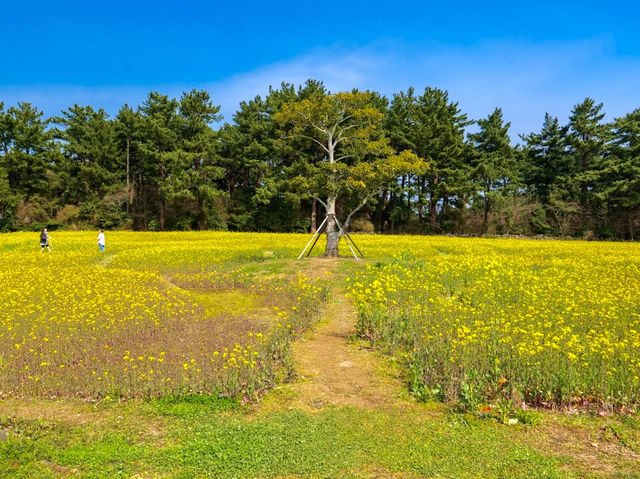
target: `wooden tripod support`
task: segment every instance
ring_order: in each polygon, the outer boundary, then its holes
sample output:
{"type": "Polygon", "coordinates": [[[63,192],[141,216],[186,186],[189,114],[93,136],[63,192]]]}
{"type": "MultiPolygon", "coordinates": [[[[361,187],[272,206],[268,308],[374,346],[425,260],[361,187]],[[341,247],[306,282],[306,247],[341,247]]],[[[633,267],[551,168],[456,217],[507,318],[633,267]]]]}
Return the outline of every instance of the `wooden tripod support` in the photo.
{"type": "Polygon", "coordinates": [[[306,253],[306,257],[309,256],[316,244],[320,236],[326,227],[329,216],[333,216],[334,219],[352,254],[356,260],[360,259],[356,253],[356,251],[359,253],[360,257],[364,259],[364,255],[358,247],[353,239],[342,227],[335,215],[327,215],[313,236],[299,255],[297,259],[301,259],[306,253]]]}

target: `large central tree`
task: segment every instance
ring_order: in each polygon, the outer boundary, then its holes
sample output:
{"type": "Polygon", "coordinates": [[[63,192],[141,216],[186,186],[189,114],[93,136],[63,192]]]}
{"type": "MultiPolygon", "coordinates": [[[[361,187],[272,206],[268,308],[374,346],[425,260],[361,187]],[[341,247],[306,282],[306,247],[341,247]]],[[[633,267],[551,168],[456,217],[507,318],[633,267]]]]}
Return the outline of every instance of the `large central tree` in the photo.
{"type": "Polygon", "coordinates": [[[292,181],[293,186],[299,190],[305,190],[325,207],[327,215],[326,233],[327,237],[325,256],[338,256],[338,243],[341,235],[336,222],[336,204],[343,196],[356,201],[344,222],[344,228],[348,229],[351,218],[358,211],[383,187],[407,172],[423,172],[426,168],[426,163],[412,152],[404,151],[398,154],[391,148],[383,130],[384,109],[387,101],[373,93],[353,91],[331,94],[320,93],[307,98],[286,103],[274,117],[289,137],[304,137],[316,143],[325,155],[308,176],[299,176],[292,181]]]}

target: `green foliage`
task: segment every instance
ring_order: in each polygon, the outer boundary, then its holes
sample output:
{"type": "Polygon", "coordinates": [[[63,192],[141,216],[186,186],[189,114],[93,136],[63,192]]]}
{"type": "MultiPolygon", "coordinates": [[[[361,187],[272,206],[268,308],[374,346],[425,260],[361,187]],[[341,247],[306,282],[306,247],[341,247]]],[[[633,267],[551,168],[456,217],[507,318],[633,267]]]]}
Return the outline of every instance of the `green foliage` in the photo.
{"type": "Polygon", "coordinates": [[[148,402],[153,412],[158,415],[169,416],[186,419],[212,415],[217,413],[231,411],[238,408],[240,404],[235,398],[221,397],[211,395],[191,394],[182,396],[167,396],[159,398],[151,399],[148,402]]]}
{"type": "Polygon", "coordinates": [[[544,203],[548,202],[551,188],[555,186],[565,187],[571,171],[571,156],[568,150],[568,126],[561,127],[557,117],[552,117],[546,112],[542,128],[539,134],[532,133],[521,138],[526,141],[525,153],[528,164],[524,172],[526,182],[530,187],[533,193],[544,203]]]}
{"type": "Polygon", "coordinates": [[[0,167],[0,232],[5,232],[14,230],[16,227],[15,214],[19,201],[18,195],[14,194],[9,184],[7,172],[4,168],[0,167]]]}
{"type": "Polygon", "coordinates": [[[597,181],[594,195],[598,202],[602,204],[609,217],[616,218],[623,225],[625,238],[634,239],[640,222],[640,108],[635,111],[621,118],[616,119],[613,125],[614,140],[612,142],[610,154],[603,160],[601,173],[597,181]]]}
{"type": "MultiPolygon", "coordinates": [[[[429,230],[434,231],[440,230],[437,223],[437,207],[441,202],[443,207],[457,196],[470,192],[471,186],[468,181],[468,167],[464,164],[468,156],[467,146],[464,142],[464,129],[473,122],[467,120],[467,116],[461,113],[457,103],[449,102],[448,92],[427,87],[422,95],[416,98],[413,87],[406,91],[394,95],[385,123],[394,148],[412,150],[420,157],[428,160],[430,166],[428,170],[410,175],[403,179],[399,192],[404,192],[408,198],[416,197],[414,208],[425,209],[429,220],[429,230]]],[[[405,201],[397,201],[404,206],[405,201]]]]}
{"type": "Polygon", "coordinates": [[[519,188],[521,170],[518,159],[511,146],[508,134],[510,123],[503,123],[502,112],[501,108],[496,108],[492,114],[486,119],[477,120],[481,131],[469,135],[469,139],[474,149],[471,162],[473,180],[477,185],[477,195],[476,202],[483,205],[483,212],[482,233],[487,233],[489,226],[489,216],[495,203],[499,202],[502,197],[514,193],[519,188]]]}
{"type": "Polygon", "coordinates": [[[44,192],[48,186],[47,174],[51,153],[55,148],[52,139],[52,132],[47,129],[49,121],[43,119],[44,113],[29,103],[18,103],[17,107],[10,107],[3,116],[2,126],[6,129],[2,135],[3,150],[2,165],[6,170],[10,187],[15,191],[23,192],[27,197],[36,194],[44,192]]]}
{"type": "Polygon", "coordinates": [[[60,173],[64,179],[64,191],[61,192],[65,203],[79,204],[85,200],[94,198],[99,199],[105,195],[119,179],[119,165],[117,161],[118,156],[114,123],[109,121],[107,113],[102,109],[95,111],[91,106],[84,106],[75,105],[63,112],[61,117],[56,119],[56,123],[62,126],[58,131],[57,135],[64,145],[64,158],[61,164],[60,173]]]}
{"type": "Polygon", "coordinates": [[[533,426],[537,426],[541,422],[542,418],[542,414],[536,411],[527,409],[517,409],[514,415],[518,422],[522,424],[533,426]]]}
{"type": "Polygon", "coordinates": [[[551,227],[547,221],[546,214],[546,210],[542,208],[538,207],[533,212],[529,220],[531,225],[532,231],[536,234],[541,234],[545,235],[551,233],[551,227]]]}
{"type": "Polygon", "coordinates": [[[329,92],[320,81],[308,80],[298,87],[285,83],[241,104],[229,123],[213,128],[223,118],[207,90],[186,91],[177,99],[153,91],[137,108],[125,104],[113,119],[102,109],[74,104],[50,120],[30,102],[7,107],[0,102],[0,232],[30,227],[20,214],[20,204],[46,203],[48,207],[37,223],[53,221],[68,204],[81,210],[69,226],[147,229],[209,229],[299,231],[311,228],[313,207],[316,228],[324,216],[318,205],[337,215],[347,224],[358,218],[370,223],[376,232],[480,234],[543,234],[635,239],[640,232],[639,110],[605,123],[603,105],[589,98],[574,106],[567,125],[546,113],[540,132],[521,135],[524,145],[513,145],[500,107],[484,119],[470,120],[444,90],[428,87],[419,95],[413,88],[394,94],[390,102],[374,91],[329,92]],[[479,126],[464,141],[465,130],[474,122],[479,126]]]}
{"type": "Polygon", "coordinates": [[[601,112],[603,104],[597,104],[590,98],[586,98],[582,103],[575,106],[570,117],[569,142],[572,159],[571,176],[568,185],[571,191],[579,196],[582,209],[583,216],[587,217],[594,206],[592,195],[593,188],[600,174],[603,159],[606,153],[606,145],[610,138],[610,126],[601,122],[605,115],[601,112]]]}

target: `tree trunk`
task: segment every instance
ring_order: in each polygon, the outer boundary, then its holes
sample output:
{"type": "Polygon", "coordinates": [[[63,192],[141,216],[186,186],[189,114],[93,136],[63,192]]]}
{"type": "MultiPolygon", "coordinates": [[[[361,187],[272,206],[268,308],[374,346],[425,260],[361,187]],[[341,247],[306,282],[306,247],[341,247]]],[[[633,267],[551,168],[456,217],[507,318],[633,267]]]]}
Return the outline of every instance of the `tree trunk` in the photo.
{"type": "MultiPolygon", "coordinates": [[[[587,181],[582,181],[580,187],[580,200],[582,211],[582,226],[584,227],[588,224],[590,219],[589,210],[589,186],[587,181]]],[[[581,173],[585,173],[588,169],[587,158],[584,152],[581,159],[581,173]]],[[[589,229],[591,226],[589,224],[589,229]]]]}
{"type": "Polygon", "coordinates": [[[325,252],[325,257],[339,257],[338,244],[341,235],[337,229],[337,225],[335,219],[335,207],[336,197],[329,197],[327,201],[327,219],[326,232],[327,240],[325,252]]]}
{"type": "Polygon", "coordinates": [[[165,231],[166,206],[166,202],[164,198],[163,197],[160,201],[159,216],[159,226],[161,231],[165,231]]]}
{"type": "MultiPolygon", "coordinates": [[[[340,235],[336,229],[335,207],[336,201],[336,196],[330,196],[327,200],[326,210],[327,218],[326,233],[327,239],[325,253],[325,257],[339,257],[338,246],[340,235]]],[[[328,160],[333,169],[335,163],[334,151],[335,147],[332,133],[329,133],[327,146],[328,160]]],[[[333,170],[333,178],[335,181],[335,170],[333,170]]]]}
{"type": "Polygon", "coordinates": [[[143,183],[142,172],[138,172],[137,182],[138,186],[137,188],[139,193],[136,203],[137,204],[136,211],[138,217],[142,216],[142,225],[143,229],[147,230],[147,221],[146,200],[145,189],[144,191],[143,183]]]}
{"type": "MultiPolygon", "coordinates": [[[[396,230],[396,223],[395,218],[391,215],[389,215],[390,219],[389,222],[390,228],[390,232],[391,234],[395,234],[396,230]]],[[[397,196],[395,192],[391,192],[390,197],[389,203],[391,207],[392,213],[396,203],[396,198],[397,196]]]]}
{"type": "Polygon", "coordinates": [[[161,231],[165,231],[166,211],[166,201],[164,188],[164,184],[167,177],[166,165],[162,163],[160,169],[163,187],[159,189],[161,198],[160,203],[160,209],[159,226],[161,231]]]}
{"type": "Polygon", "coordinates": [[[198,195],[198,229],[201,231],[205,229],[206,223],[206,218],[204,208],[204,199],[202,196],[198,195]]]}
{"type": "Polygon", "coordinates": [[[386,210],[389,201],[388,194],[388,190],[384,189],[382,196],[382,203],[380,208],[379,227],[379,233],[383,233],[385,228],[386,210]]]}
{"type": "Polygon", "coordinates": [[[315,197],[312,202],[311,213],[311,217],[310,232],[311,234],[315,234],[317,230],[317,224],[316,226],[317,218],[317,201],[315,197]]]}
{"type": "Polygon", "coordinates": [[[133,200],[132,190],[130,178],[130,140],[127,136],[126,143],[126,178],[127,200],[127,207],[126,209],[127,213],[130,213],[133,200]]]}
{"type": "Polygon", "coordinates": [[[483,222],[482,229],[482,233],[483,235],[487,233],[488,227],[488,223],[490,207],[490,201],[488,197],[489,196],[485,196],[485,205],[483,222]]]}
{"type": "Polygon", "coordinates": [[[443,196],[443,199],[441,212],[443,213],[447,213],[449,210],[449,198],[447,193],[446,192],[443,196]]]}
{"type": "Polygon", "coordinates": [[[430,196],[429,207],[429,216],[431,232],[435,232],[437,229],[437,199],[435,198],[433,192],[430,196]]]}

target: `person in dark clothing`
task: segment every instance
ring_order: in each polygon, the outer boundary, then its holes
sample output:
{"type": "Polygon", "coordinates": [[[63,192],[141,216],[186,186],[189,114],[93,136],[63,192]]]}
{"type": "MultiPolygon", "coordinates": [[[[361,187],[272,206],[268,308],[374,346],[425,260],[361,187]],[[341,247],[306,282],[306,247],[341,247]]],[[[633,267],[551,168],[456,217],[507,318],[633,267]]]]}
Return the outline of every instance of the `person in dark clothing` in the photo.
{"type": "Polygon", "coordinates": [[[41,253],[47,248],[50,253],[52,251],[50,245],[50,238],[46,226],[42,231],[40,237],[41,253]]]}

